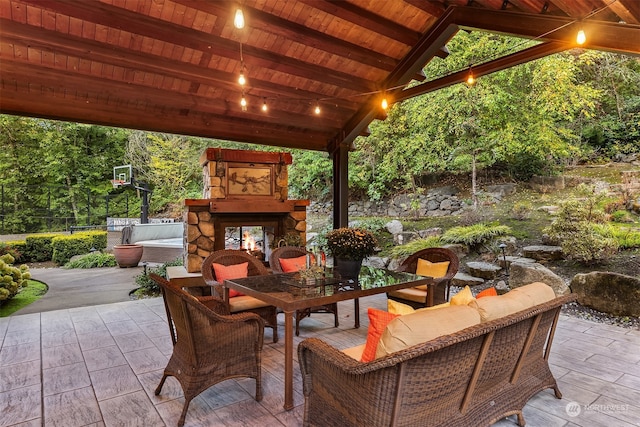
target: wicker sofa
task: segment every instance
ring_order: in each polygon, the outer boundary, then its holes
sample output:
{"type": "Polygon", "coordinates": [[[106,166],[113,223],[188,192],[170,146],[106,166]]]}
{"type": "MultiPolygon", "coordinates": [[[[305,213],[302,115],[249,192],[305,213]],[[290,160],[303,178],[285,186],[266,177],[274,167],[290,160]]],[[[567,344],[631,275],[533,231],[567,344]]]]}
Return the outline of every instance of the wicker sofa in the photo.
{"type": "Polygon", "coordinates": [[[340,425],[347,426],[486,426],[515,413],[520,426],[524,426],[522,408],[533,395],[547,388],[553,388],[556,398],[562,398],[548,364],[549,353],[561,306],[575,299],[573,295],[555,297],[552,291],[546,302],[535,303],[520,311],[523,294],[508,296],[516,290],[501,296],[479,299],[464,306],[455,306],[434,310],[423,310],[392,320],[383,332],[373,361],[364,363],[349,349],[341,351],[318,339],[310,338],[300,343],[298,350],[305,400],[304,426],[340,425]],[[438,324],[447,323],[466,316],[475,325],[416,344],[409,342],[410,347],[396,351],[392,331],[405,330],[419,335],[438,324]],[[510,314],[493,319],[495,313],[487,315],[486,304],[504,313],[505,306],[503,297],[511,298],[510,314]],[[476,315],[468,310],[478,310],[476,315]]]}

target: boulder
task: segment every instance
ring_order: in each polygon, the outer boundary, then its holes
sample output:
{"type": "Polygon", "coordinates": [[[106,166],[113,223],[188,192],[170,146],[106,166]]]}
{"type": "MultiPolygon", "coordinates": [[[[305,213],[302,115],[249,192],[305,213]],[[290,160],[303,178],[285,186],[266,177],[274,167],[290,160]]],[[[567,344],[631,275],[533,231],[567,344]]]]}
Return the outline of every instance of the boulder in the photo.
{"type": "Polygon", "coordinates": [[[535,282],[542,282],[552,287],[557,296],[563,295],[570,293],[570,289],[565,283],[563,279],[544,266],[538,263],[514,263],[510,265],[509,284],[511,288],[515,288],[535,282]]]}
{"type": "Polygon", "coordinates": [[[387,268],[387,264],[389,263],[389,258],[385,257],[371,256],[369,257],[363,261],[363,265],[379,268],[387,268]]]}
{"type": "Polygon", "coordinates": [[[388,222],[385,226],[388,232],[394,235],[398,234],[403,232],[403,227],[402,223],[398,220],[393,220],[388,222]]]}
{"type": "Polygon", "coordinates": [[[529,246],[522,248],[524,257],[531,258],[540,261],[560,260],[563,259],[563,254],[561,246],[536,245],[532,246],[529,246]]]}
{"type": "Polygon", "coordinates": [[[578,302],[583,305],[590,307],[598,311],[611,314],[617,316],[627,316],[640,317],[640,278],[616,273],[595,271],[590,273],[580,274],[576,274],[571,281],[570,285],[571,291],[578,295],[578,302]]]}
{"type": "Polygon", "coordinates": [[[459,272],[452,278],[451,285],[459,287],[470,286],[474,286],[482,284],[485,282],[482,278],[472,276],[465,273],[459,272]]]}
{"type": "Polygon", "coordinates": [[[491,263],[485,262],[468,262],[466,265],[469,271],[472,276],[479,277],[485,279],[493,279],[497,276],[498,272],[502,270],[502,267],[491,263]]]}

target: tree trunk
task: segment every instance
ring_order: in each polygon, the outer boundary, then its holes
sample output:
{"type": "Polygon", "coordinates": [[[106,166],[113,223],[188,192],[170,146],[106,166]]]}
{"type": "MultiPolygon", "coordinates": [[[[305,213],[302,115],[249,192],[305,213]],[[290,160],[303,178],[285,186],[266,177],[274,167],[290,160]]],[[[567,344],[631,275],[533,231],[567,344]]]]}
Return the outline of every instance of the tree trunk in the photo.
{"type": "Polygon", "coordinates": [[[477,182],[476,157],[476,153],[475,150],[472,154],[472,192],[473,210],[477,210],[478,205],[478,201],[476,188],[477,182]]]}

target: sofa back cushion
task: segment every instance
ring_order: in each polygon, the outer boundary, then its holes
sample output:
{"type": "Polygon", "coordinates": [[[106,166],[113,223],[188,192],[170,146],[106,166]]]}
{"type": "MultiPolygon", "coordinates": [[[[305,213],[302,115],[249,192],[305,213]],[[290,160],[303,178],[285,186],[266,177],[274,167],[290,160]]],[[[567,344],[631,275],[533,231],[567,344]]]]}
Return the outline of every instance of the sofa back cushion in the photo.
{"type": "Polygon", "coordinates": [[[528,285],[516,288],[503,295],[487,298],[483,298],[472,300],[468,305],[477,310],[483,322],[494,320],[517,312],[551,300],[555,298],[555,293],[551,287],[541,282],[535,282],[528,285]]]}
{"type": "Polygon", "coordinates": [[[376,350],[375,359],[379,358],[404,349],[433,339],[442,336],[450,334],[480,323],[481,319],[477,310],[467,305],[445,307],[434,310],[421,310],[414,313],[401,316],[391,320],[382,334],[376,350]]]}

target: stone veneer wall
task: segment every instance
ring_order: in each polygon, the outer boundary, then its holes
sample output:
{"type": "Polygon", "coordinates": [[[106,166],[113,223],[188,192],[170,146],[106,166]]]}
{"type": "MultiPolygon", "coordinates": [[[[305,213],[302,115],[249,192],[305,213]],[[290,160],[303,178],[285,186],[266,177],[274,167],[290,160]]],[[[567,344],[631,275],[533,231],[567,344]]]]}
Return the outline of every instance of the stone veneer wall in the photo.
{"type": "Polygon", "coordinates": [[[309,202],[305,200],[288,200],[288,166],[292,160],[290,153],[263,152],[244,150],[232,150],[216,148],[209,148],[201,155],[200,162],[203,168],[203,176],[204,184],[203,199],[185,200],[184,222],[186,223],[184,247],[185,247],[184,264],[188,272],[199,272],[204,259],[218,246],[215,241],[215,221],[216,209],[227,215],[232,213],[224,206],[232,204],[237,207],[237,214],[247,215],[266,216],[282,221],[283,229],[278,233],[282,236],[291,233],[299,233],[302,242],[306,242],[306,208],[309,202]],[[227,181],[226,172],[228,163],[233,163],[235,167],[245,165],[249,167],[268,165],[272,167],[272,196],[263,196],[227,197],[227,181]],[[281,212],[282,206],[290,207],[290,212],[281,212]]]}

